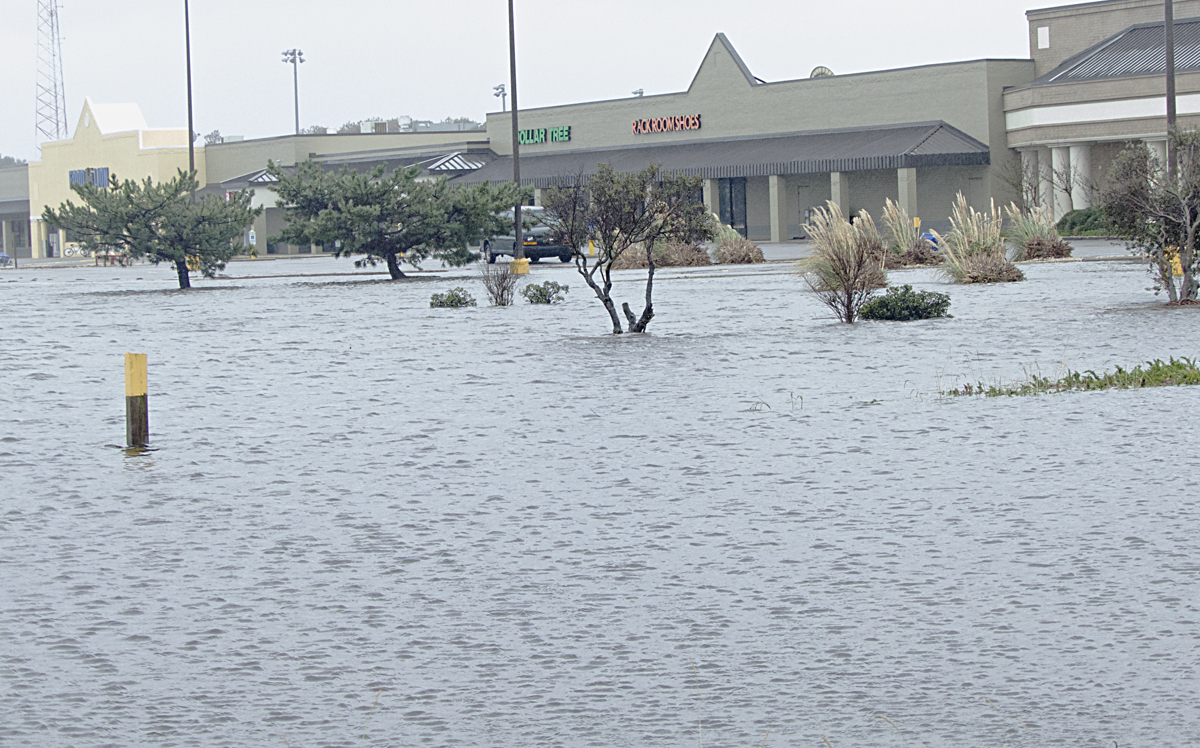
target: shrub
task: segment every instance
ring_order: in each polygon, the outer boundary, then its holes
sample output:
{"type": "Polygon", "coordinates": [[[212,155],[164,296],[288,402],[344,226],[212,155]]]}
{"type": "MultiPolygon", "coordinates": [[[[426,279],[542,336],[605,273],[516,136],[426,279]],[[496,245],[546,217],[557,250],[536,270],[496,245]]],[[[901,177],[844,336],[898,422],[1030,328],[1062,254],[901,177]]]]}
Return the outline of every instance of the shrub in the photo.
{"type": "Polygon", "coordinates": [[[1058,232],[1064,236],[1114,236],[1117,232],[1107,213],[1101,208],[1089,208],[1091,209],[1076,210],[1069,212],[1060,219],[1057,225],[1058,232]]]}
{"type": "Polygon", "coordinates": [[[484,264],[480,266],[480,277],[492,305],[499,306],[506,306],[512,304],[518,277],[516,273],[512,272],[511,267],[507,262],[502,264],[484,264]]]}
{"type": "Polygon", "coordinates": [[[663,267],[690,267],[711,265],[712,261],[707,250],[697,244],[674,241],[669,241],[657,248],[654,255],[656,265],[663,267]]]}
{"type": "Polygon", "coordinates": [[[871,299],[862,306],[859,316],[863,319],[908,321],[950,316],[947,313],[950,303],[950,297],[946,294],[929,291],[914,292],[910,284],[905,286],[890,288],[884,296],[871,299]]]}
{"type": "Polygon", "coordinates": [[[935,232],[931,232],[938,241],[944,263],[939,271],[954,283],[986,283],[1019,281],[1024,279],[1023,272],[1007,259],[1007,248],[1002,233],[1003,218],[993,202],[989,212],[974,211],[960,191],[956,198],[951,217],[951,231],[943,237],[935,232]]]}
{"type": "Polygon", "coordinates": [[[528,284],[521,290],[521,294],[532,304],[550,304],[565,301],[564,294],[569,291],[569,286],[559,284],[553,281],[547,281],[541,284],[528,284]]]}
{"type": "Polygon", "coordinates": [[[810,224],[805,224],[804,229],[814,246],[814,253],[797,264],[798,271],[802,273],[807,284],[841,321],[852,323],[875,288],[886,287],[886,272],[882,266],[884,251],[883,240],[869,214],[861,210],[854,225],[845,219],[838,204],[829,201],[826,208],[817,208],[810,224]]]}
{"type": "Polygon", "coordinates": [[[1015,260],[1020,261],[1039,259],[1069,257],[1073,248],[1062,239],[1055,226],[1051,209],[1046,206],[1035,206],[1023,212],[1015,203],[1004,209],[1010,223],[1008,238],[1015,248],[1015,260]]]}
{"type": "Polygon", "coordinates": [[[765,258],[760,248],[729,226],[723,226],[716,240],[716,263],[721,264],[749,264],[765,262],[765,258]]]}
{"type": "Polygon", "coordinates": [[[430,308],[456,308],[470,306],[476,306],[476,301],[466,290],[460,287],[456,287],[444,293],[435,293],[431,295],[430,304],[430,308]]]}
{"type": "Polygon", "coordinates": [[[645,249],[640,245],[631,246],[624,251],[620,253],[612,263],[611,268],[615,270],[642,269],[649,267],[645,249]]]}
{"type": "Polygon", "coordinates": [[[940,263],[940,259],[932,244],[919,230],[910,216],[889,198],[885,204],[883,218],[889,234],[884,264],[887,269],[915,265],[931,265],[940,263]]]}

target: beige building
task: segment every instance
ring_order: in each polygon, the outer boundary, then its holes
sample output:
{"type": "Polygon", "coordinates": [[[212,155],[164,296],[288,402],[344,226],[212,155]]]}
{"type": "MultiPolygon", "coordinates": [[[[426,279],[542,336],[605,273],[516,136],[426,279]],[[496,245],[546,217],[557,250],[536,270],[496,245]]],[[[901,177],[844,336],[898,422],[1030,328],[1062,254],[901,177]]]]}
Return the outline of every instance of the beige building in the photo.
{"type": "MultiPolygon", "coordinates": [[[[1038,183],[1037,192],[1041,203],[1052,205],[1057,218],[1074,209],[1091,208],[1113,158],[1130,142],[1146,142],[1162,160],[1166,154],[1165,50],[1162,0],[1109,0],[1105,1],[1028,11],[1030,48],[1036,76],[1031,82],[1004,91],[1003,100],[1008,146],[1020,152],[1028,175],[1038,183]]],[[[1200,126],[1200,0],[1176,0],[1174,4],[1177,69],[1176,78],[1178,125],[1183,128],[1200,126]]]]}
{"type": "MultiPolygon", "coordinates": [[[[140,181],[148,177],[156,182],[169,180],[189,168],[187,128],[149,128],[136,104],[97,104],[86,98],[72,140],[44,142],[41,160],[28,164],[28,195],[34,257],[58,256],[74,242],[62,232],[46,226],[40,218],[46,207],[57,207],[69,200],[78,204],[79,199],[70,189],[73,180],[105,184],[109,175],[140,181]]],[[[205,185],[204,149],[198,146],[195,158],[199,182],[205,185]]]]}
{"type": "MultiPolygon", "coordinates": [[[[1028,59],[985,59],[845,75],[818,68],[809,77],[768,83],[754,76],[725,36],[717,33],[687,88],[676,93],[521,110],[520,115],[522,182],[538,191],[569,177],[589,174],[603,161],[625,172],[658,163],[664,170],[703,177],[703,201],[726,222],[755,241],[782,241],[797,237],[813,209],[832,199],[848,214],[864,208],[877,216],[888,198],[896,201],[930,228],[945,228],[956,192],[978,208],[1015,199],[1022,173],[1057,216],[1091,205],[1113,158],[1128,142],[1146,142],[1161,155],[1166,149],[1162,0],[1105,0],[1027,11],[1030,51],[1028,59]]],[[[445,176],[463,184],[511,180],[511,112],[492,112],[484,129],[443,132],[365,132],[238,139],[195,149],[203,191],[219,194],[251,186],[265,213],[244,237],[259,255],[312,253],[323,249],[273,244],[284,223],[265,169],[270,160],[289,170],[310,157],[328,169],[420,166],[426,178],[445,176]]],[[[69,199],[71,180],[101,180],[106,172],[124,178],[165,180],[187,165],[186,129],[149,129],[135,105],[99,105],[86,101],[72,140],[44,144],[41,162],[0,171],[0,241],[21,243],[22,210],[34,218],[27,240],[35,257],[54,253],[71,239],[46,230],[37,219],[44,207],[69,199]]],[[[1200,0],[1176,0],[1178,110],[1182,126],[1200,126],[1200,0]]]]}

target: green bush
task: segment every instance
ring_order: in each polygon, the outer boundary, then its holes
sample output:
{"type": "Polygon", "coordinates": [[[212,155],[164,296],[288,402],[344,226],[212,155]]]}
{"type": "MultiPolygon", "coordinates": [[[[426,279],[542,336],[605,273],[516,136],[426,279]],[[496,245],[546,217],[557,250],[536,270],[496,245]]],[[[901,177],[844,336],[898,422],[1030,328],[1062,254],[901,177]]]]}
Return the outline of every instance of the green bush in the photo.
{"type": "Polygon", "coordinates": [[[541,284],[528,284],[521,290],[521,294],[532,304],[550,304],[564,301],[564,294],[569,291],[569,286],[559,284],[553,281],[547,281],[541,284]]]}
{"type": "Polygon", "coordinates": [[[1084,210],[1075,210],[1068,213],[1061,218],[1056,226],[1060,235],[1069,236],[1110,236],[1115,234],[1116,230],[1111,224],[1109,217],[1102,208],[1092,208],[1084,210]]]}
{"type": "Polygon", "coordinates": [[[915,292],[910,285],[890,288],[884,296],[871,299],[860,310],[861,319],[906,321],[951,316],[947,314],[951,298],[946,294],[929,291],[915,292]]]}
{"type": "Polygon", "coordinates": [[[435,293],[431,295],[430,304],[430,308],[456,308],[470,306],[476,306],[476,301],[466,290],[460,287],[456,287],[444,293],[435,293]]]}

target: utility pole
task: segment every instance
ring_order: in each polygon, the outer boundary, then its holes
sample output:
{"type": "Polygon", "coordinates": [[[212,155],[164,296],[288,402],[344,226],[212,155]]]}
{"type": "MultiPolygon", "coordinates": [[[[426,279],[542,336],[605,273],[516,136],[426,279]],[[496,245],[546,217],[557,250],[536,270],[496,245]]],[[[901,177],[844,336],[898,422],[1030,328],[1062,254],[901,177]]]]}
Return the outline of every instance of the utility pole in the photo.
{"type": "MultiPolygon", "coordinates": [[[[508,0],[510,55],[510,93],[513,100],[513,109],[511,113],[513,160],[513,179],[518,189],[520,189],[519,140],[516,61],[515,50],[515,33],[513,0],[508,0]]],[[[522,227],[522,218],[521,203],[519,199],[514,211],[514,259],[525,259],[522,227]]]]}
{"type": "Polygon", "coordinates": [[[1176,129],[1176,104],[1175,65],[1173,23],[1173,0],[1164,0],[1165,71],[1166,77],[1166,102],[1167,136],[1166,152],[1167,156],[1167,173],[1169,178],[1173,178],[1175,174],[1175,163],[1174,150],[1172,142],[1176,129]]]}
{"type": "Polygon", "coordinates": [[[283,57],[282,62],[293,64],[294,76],[295,123],[295,134],[300,135],[300,126],[298,102],[298,64],[305,62],[302,51],[298,49],[293,49],[282,52],[283,57]]]}

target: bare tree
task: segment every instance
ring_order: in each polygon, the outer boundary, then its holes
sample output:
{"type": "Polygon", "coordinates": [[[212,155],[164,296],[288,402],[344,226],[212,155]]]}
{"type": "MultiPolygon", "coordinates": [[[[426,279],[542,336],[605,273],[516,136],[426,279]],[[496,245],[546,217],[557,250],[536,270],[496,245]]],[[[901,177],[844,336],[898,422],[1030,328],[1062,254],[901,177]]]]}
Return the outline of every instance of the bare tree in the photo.
{"type": "Polygon", "coordinates": [[[714,221],[694,195],[700,190],[700,178],[663,174],[656,164],[636,173],[616,173],[609,164],[600,164],[598,170],[586,180],[583,175],[577,175],[543,192],[543,221],[557,239],[572,250],[577,270],[608,312],[615,335],[624,332],[611,292],[613,265],[627,252],[646,253],[647,271],[643,308],[640,315],[635,314],[627,302],[621,305],[630,332],[644,332],[654,315],[652,299],[655,265],[652,248],[660,240],[698,242],[710,239],[715,231],[714,221]],[[598,253],[592,258],[588,253],[590,243],[598,253]]]}
{"type": "Polygon", "coordinates": [[[500,264],[482,264],[479,270],[480,276],[492,306],[507,306],[512,304],[518,278],[517,274],[512,272],[510,265],[506,263],[500,264]]]}
{"type": "Polygon", "coordinates": [[[1182,130],[1171,135],[1170,148],[1176,167],[1174,174],[1169,174],[1143,143],[1130,144],[1113,163],[1102,199],[1104,209],[1121,235],[1130,237],[1130,249],[1147,257],[1156,281],[1156,290],[1166,290],[1171,303],[1197,304],[1198,281],[1197,234],[1200,230],[1200,131],[1182,130]]]}
{"type": "Polygon", "coordinates": [[[1040,177],[1038,167],[1032,164],[1026,164],[1023,158],[1019,156],[1006,159],[997,172],[998,177],[1015,197],[1014,201],[1023,213],[1040,204],[1038,197],[1040,177]]]}

